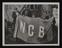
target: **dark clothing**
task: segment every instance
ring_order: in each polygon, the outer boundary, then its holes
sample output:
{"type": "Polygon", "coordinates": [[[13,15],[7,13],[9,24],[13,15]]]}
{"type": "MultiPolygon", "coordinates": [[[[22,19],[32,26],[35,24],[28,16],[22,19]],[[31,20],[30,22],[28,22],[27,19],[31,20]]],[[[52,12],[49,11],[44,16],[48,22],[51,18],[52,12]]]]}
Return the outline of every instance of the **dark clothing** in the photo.
{"type": "Polygon", "coordinates": [[[16,16],[16,12],[13,12],[12,16],[13,18],[13,22],[15,25],[17,14],[16,16]]]}
{"type": "Polygon", "coordinates": [[[55,25],[56,21],[55,22],[55,17],[53,20],[53,24],[55,25]]]}
{"type": "Polygon", "coordinates": [[[52,27],[53,32],[56,32],[54,31],[55,29],[55,24],[56,22],[54,17],[52,27]]]}
{"type": "Polygon", "coordinates": [[[13,18],[13,32],[15,28],[16,18],[17,17],[16,12],[13,12],[12,16],[13,18]]]}

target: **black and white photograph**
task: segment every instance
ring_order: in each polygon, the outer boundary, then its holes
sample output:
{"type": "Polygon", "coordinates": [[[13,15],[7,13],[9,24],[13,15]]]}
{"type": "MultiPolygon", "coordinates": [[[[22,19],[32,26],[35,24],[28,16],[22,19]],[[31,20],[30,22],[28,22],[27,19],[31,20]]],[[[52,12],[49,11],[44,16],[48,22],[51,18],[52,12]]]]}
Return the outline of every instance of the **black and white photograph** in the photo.
{"type": "Polygon", "coordinates": [[[60,11],[59,4],[60,6],[59,2],[3,2],[2,5],[2,17],[3,19],[2,26],[3,24],[2,29],[3,27],[2,32],[3,30],[2,35],[2,45],[5,46],[59,46],[60,44],[60,30],[59,23],[60,25],[59,18],[60,20],[59,9],[60,11]]]}

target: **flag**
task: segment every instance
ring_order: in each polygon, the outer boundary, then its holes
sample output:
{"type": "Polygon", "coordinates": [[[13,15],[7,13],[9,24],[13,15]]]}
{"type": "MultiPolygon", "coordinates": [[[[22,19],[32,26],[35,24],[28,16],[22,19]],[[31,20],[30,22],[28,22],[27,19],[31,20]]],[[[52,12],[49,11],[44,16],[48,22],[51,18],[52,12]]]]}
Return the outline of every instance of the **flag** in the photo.
{"type": "Polygon", "coordinates": [[[43,43],[47,41],[47,42],[53,40],[53,34],[52,27],[52,23],[53,17],[51,17],[51,18],[47,20],[45,19],[46,20],[39,18],[34,18],[25,16],[21,16],[21,15],[17,17],[15,26],[14,37],[15,39],[16,37],[30,43],[43,43]],[[39,42],[39,37],[41,40],[39,42]]]}

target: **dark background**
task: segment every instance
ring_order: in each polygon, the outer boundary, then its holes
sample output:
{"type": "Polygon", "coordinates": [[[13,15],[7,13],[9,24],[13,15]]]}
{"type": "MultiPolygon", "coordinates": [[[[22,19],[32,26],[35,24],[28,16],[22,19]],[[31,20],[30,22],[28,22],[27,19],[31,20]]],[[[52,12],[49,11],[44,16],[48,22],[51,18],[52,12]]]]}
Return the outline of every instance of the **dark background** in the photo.
{"type": "MultiPolygon", "coordinates": [[[[62,7],[61,4],[62,2],[60,0],[0,0],[0,18],[1,20],[0,20],[0,26],[1,28],[0,28],[0,46],[2,46],[2,4],[3,2],[60,2],[60,27],[62,26],[61,19],[62,17],[61,16],[62,16],[61,11],[62,10],[62,7]]],[[[62,43],[61,42],[62,42],[62,38],[60,39],[60,43],[61,43],[59,47],[55,46],[55,47],[47,47],[45,46],[45,47],[40,47],[40,48],[60,48],[62,43]]],[[[60,30],[60,34],[62,34],[61,32],[62,32],[62,30],[60,30]]],[[[10,48],[12,48],[10,47],[10,48]]],[[[19,48],[17,47],[17,48],[19,48]]],[[[61,29],[61,28],[60,28],[61,29]]],[[[61,35],[62,36],[62,35],[61,35]]],[[[6,47],[7,48],[7,47],[6,47]]],[[[15,47],[14,47],[15,48],[15,47]]],[[[29,48],[30,48],[30,47],[29,48]]]]}

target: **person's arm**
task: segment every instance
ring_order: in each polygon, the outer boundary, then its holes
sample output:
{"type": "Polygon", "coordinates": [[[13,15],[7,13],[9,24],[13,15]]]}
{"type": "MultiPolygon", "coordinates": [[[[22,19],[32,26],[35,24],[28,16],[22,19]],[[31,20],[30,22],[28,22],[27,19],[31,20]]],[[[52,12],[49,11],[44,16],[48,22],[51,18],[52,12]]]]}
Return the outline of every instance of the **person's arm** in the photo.
{"type": "Polygon", "coordinates": [[[16,21],[14,33],[14,36],[12,37],[16,38],[17,31],[18,27],[18,18],[17,16],[16,21]]]}

